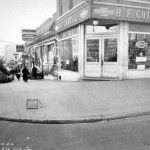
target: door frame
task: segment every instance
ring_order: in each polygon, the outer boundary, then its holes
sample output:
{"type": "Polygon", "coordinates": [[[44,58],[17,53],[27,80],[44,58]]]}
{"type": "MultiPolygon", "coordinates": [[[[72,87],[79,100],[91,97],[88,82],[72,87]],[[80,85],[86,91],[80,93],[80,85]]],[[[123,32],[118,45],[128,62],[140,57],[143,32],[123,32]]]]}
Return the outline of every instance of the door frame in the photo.
{"type": "MultiPolygon", "coordinates": [[[[114,34],[108,35],[110,34],[103,35],[97,34],[93,35],[94,34],[90,35],[86,35],[85,38],[84,43],[85,41],[84,52],[84,76],[86,77],[97,77],[102,78],[106,76],[103,75],[102,60],[101,62],[103,55],[104,57],[104,39],[111,38],[117,38],[117,44],[118,48],[117,55],[117,62],[113,63],[115,62],[111,63],[113,62],[110,63],[115,64],[117,65],[117,69],[118,71],[117,76],[115,76],[117,78],[119,77],[119,52],[120,54],[119,50],[120,52],[119,43],[119,34],[114,34]],[[92,39],[90,40],[98,39],[99,41],[99,62],[87,62],[87,40],[88,40],[92,39]],[[87,75],[86,70],[87,65],[91,65],[96,66],[98,65],[100,67],[97,67],[100,72],[98,74],[98,71],[95,75],[95,76],[93,75],[89,76],[91,75],[87,75]]],[[[113,76],[111,76],[113,77],[115,77],[113,76]]]]}
{"type": "Polygon", "coordinates": [[[84,60],[84,76],[87,77],[101,77],[101,70],[100,63],[101,63],[100,59],[101,51],[100,52],[101,44],[101,38],[98,36],[89,36],[91,37],[86,37],[85,40],[85,45],[84,60]],[[88,62],[87,59],[87,41],[90,40],[99,40],[99,61],[95,62],[88,62]],[[95,72],[94,70],[95,67],[95,72]]]}

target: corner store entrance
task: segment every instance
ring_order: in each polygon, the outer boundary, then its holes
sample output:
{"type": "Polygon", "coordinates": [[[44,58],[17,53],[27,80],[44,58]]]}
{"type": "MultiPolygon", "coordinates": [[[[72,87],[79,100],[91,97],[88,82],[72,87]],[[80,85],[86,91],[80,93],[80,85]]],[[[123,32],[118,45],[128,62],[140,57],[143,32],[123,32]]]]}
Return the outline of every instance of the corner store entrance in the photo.
{"type": "Polygon", "coordinates": [[[106,77],[110,77],[117,78],[118,76],[118,38],[119,40],[118,36],[114,35],[114,36],[106,35],[108,36],[96,37],[89,37],[85,39],[85,77],[99,77],[101,78],[106,77]]]}

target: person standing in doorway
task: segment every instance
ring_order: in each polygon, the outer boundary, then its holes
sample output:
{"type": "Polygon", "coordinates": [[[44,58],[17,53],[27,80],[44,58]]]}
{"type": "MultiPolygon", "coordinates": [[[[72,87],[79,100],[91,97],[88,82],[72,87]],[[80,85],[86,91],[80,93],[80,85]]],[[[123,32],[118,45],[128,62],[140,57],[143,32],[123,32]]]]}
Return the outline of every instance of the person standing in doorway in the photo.
{"type": "Polygon", "coordinates": [[[26,69],[26,65],[22,71],[23,75],[23,78],[24,82],[27,82],[28,78],[28,74],[29,76],[30,74],[27,68],[26,69]]]}

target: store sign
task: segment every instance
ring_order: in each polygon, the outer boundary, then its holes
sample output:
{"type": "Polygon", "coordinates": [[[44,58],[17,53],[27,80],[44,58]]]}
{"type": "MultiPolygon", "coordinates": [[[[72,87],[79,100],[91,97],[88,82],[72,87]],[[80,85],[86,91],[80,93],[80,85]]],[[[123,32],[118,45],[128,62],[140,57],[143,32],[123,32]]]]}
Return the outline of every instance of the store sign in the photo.
{"type": "Polygon", "coordinates": [[[23,29],[22,32],[22,40],[25,41],[31,41],[35,39],[36,35],[36,30],[32,29],[23,29]]]}
{"type": "Polygon", "coordinates": [[[144,70],[145,70],[145,65],[137,65],[137,69],[144,70]]]}
{"type": "Polygon", "coordinates": [[[90,18],[90,6],[85,6],[84,9],[75,8],[77,9],[68,14],[63,17],[62,17],[56,21],[57,31],[58,32],[68,28],[77,24],[89,18],[90,18]]]}
{"type": "Polygon", "coordinates": [[[105,7],[101,7],[100,9],[95,9],[95,12],[93,13],[100,13],[102,17],[103,16],[107,16],[112,15],[115,13],[115,10],[109,10],[109,9],[105,7]]]}
{"type": "Polygon", "coordinates": [[[88,16],[88,10],[83,10],[80,15],[80,18],[84,18],[82,19],[86,18],[87,14],[88,16]]]}
{"type": "Polygon", "coordinates": [[[136,57],[136,62],[146,62],[147,58],[146,60],[146,57],[136,57]]]}
{"type": "Polygon", "coordinates": [[[147,47],[148,43],[147,43],[144,41],[139,41],[134,45],[139,48],[143,48],[147,47]]]}
{"type": "Polygon", "coordinates": [[[92,4],[92,14],[93,18],[100,18],[118,20],[132,21],[145,22],[150,23],[150,10],[146,9],[133,8],[120,6],[115,6],[99,4],[92,4]]]}
{"type": "Polygon", "coordinates": [[[82,22],[88,19],[92,18],[103,19],[107,19],[125,21],[141,22],[150,23],[150,9],[134,7],[130,7],[129,4],[126,8],[125,5],[118,4],[118,5],[109,4],[105,3],[106,4],[90,3],[87,4],[83,4],[70,11],[65,15],[59,18],[58,19],[56,22],[56,26],[57,32],[59,32],[73,26],[82,22]]]}
{"type": "Polygon", "coordinates": [[[28,55],[26,54],[22,54],[22,58],[27,59],[28,59],[28,55]]]}
{"type": "Polygon", "coordinates": [[[25,47],[23,46],[25,45],[16,45],[16,52],[24,52],[25,47]]]}

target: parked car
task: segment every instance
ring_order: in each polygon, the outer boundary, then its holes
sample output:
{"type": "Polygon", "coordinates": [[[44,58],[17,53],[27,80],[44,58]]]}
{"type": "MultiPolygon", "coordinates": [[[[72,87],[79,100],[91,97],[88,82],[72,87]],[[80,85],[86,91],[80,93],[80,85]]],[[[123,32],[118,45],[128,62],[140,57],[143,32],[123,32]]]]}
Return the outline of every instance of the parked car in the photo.
{"type": "MultiPolygon", "coordinates": [[[[44,73],[41,71],[37,71],[37,78],[36,79],[42,79],[44,78],[44,73]]],[[[29,79],[35,79],[33,76],[32,77],[32,73],[30,73],[29,79]]]]}
{"type": "Polygon", "coordinates": [[[39,79],[43,79],[44,77],[44,75],[42,71],[37,71],[37,78],[39,79]]]}

